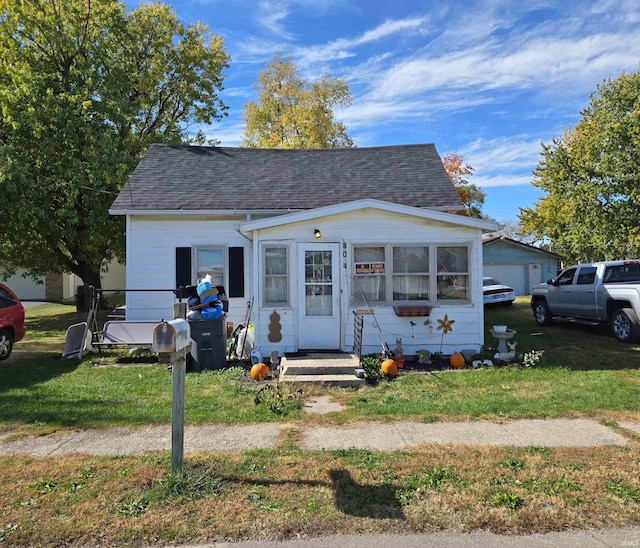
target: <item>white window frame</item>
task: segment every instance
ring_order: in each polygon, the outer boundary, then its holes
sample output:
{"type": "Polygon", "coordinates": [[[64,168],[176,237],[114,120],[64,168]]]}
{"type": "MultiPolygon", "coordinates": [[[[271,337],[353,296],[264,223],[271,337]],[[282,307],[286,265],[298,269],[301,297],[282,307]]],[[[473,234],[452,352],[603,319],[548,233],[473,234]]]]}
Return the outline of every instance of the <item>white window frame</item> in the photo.
{"type": "Polygon", "coordinates": [[[406,299],[398,300],[394,299],[395,287],[395,281],[397,277],[414,278],[426,277],[426,292],[429,297],[431,294],[431,273],[430,268],[432,249],[429,245],[421,244],[391,244],[390,249],[390,262],[391,266],[390,270],[391,284],[391,302],[401,304],[418,303],[423,304],[428,303],[431,299],[406,299]],[[396,272],[394,268],[394,251],[401,248],[427,248],[427,271],[405,272],[396,272]]]}
{"type": "Polygon", "coordinates": [[[353,278],[352,283],[352,292],[350,298],[352,303],[356,305],[365,304],[362,285],[357,282],[356,277],[367,278],[373,279],[382,281],[385,297],[384,301],[371,298],[367,301],[369,303],[382,304],[388,300],[388,285],[387,281],[388,267],[388,262],[387,258],[388,254],[385,244],[364,244],[362,245],[352,245],[351,250],[351,265],[353,278]],[[356,257],[355,248],[382,248],[384,256],[382,264],[382,269],[380,269],[380,261],[360,261],[356,263],[356,257]],[[364,273],[361,269],[365,269],[364,273]]]}
{"type": "Polygon", "coordinates": [[[262,284],[263,289],[262,294],[262,300],[263,306],[278,307],[287,307],[291,306],[291,249],[290,245],[278,243],[263,243],[261,246],[261,260],[262,266],[261,270],[262,284]],[[286,274],[270,275],[267,274],[267,260],[266,255],[268,249],[284,249],[286,252],[286,274]],[[268,285],[267,277],[277,277],[285,279],[286,297],[285,301],[268,301],[265,289],[268,285]]]}
{"type": "MultiPolygon", "coordinates": [[[[226,246],[206,245],[192,245],[192,261],[193,277],[196,284],[197,284],[204,274],[209,273],[203,270],[203,274],[200,274],[200,266],[198,262],[198,250],[209,251],[222,251],[222,261],[221,265],[222,273],[222,280],[220,284],[226,288],[227,286],[228,266],[228,251],[226,246]]],[[[213,285],[219,285],[214,277],[213,281],[213,285]]]]}
{"type": "MultiPolygon", "coordinates": [[[[445,242],[441,241],[428,243],[420,242],[374,243],[351,243],[351,274],[353,278],[351,293],[349,297],[352,306],[359,306],[363,303],[354,278],[363,274],[356,274],[355,248],[384,248],[385,253],[384,262],[384,272],[383,276],[385,285],[385,301],[370,300],[368,304],[375,305],[451,305],[470,304],[472,300],[471,263],[473,243],[468,241],[458,242],[445,242]],[[396,275],[393,270],[393,248],[426,247],[429,251],[429,272],[411,273],[409,275],[428,275],[428,292],[429,298],[425,300],[393,300],[393,282],[396,275]],[[451,275],[466,276],[467,283],[466,287],[467,299],[437,299],[438,291],[437,284],[440,273],[437,268],[437,254],[439,248],[457,248],[464,247],[467,251],[467,272],[452,272],[451,275]]],[[[408,273],[397,273],[399,277],[408,273]]]]}
{"type": "Polygon", "coordinates": [[[436,293],[434,293],[436,303],[454,304],[467,303],[471,301],[470,297],[471,293],[471,273],[470,275],[471,262],[470,245],[465,243],[437,243],[435,246],[435,253],[434,262],[436,263],[435,278],[436,293]],[[448,248],[466,248],[466,271],[459,270],[451,271],[445,271],[441,270],[438,264],[438,250],[448,248]],[[466,298],[460,299],[448,298],[450,299],[438,299],[438,283],[441,277],[464,277],[466,282],[465,287],[466,298]]]}

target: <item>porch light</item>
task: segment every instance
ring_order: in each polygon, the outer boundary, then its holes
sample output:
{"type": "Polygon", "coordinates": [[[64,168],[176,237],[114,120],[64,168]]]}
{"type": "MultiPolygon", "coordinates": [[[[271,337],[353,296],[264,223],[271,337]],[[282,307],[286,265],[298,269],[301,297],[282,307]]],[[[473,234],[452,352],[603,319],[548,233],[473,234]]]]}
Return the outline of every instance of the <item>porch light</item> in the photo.
{"type": "Polygon", "coordinates": [[[314,237],[317,239],[321,238],[322,235],[320,230],[316,228],[314,230],[314,237]]]}

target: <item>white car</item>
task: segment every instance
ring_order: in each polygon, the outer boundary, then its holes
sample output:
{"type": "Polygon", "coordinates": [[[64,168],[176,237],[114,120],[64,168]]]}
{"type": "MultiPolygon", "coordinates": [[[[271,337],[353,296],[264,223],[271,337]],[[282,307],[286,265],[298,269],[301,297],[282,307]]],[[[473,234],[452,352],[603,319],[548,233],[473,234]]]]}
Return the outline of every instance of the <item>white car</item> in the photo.
{"type": "Polygon", "coordinates": [[[489,277],[483,277],[483,301],[485,305],[490,304],[505,304],[509,305],[513,304],[515,297],[514,289],[501,283],[496,279],[489,277]]]}

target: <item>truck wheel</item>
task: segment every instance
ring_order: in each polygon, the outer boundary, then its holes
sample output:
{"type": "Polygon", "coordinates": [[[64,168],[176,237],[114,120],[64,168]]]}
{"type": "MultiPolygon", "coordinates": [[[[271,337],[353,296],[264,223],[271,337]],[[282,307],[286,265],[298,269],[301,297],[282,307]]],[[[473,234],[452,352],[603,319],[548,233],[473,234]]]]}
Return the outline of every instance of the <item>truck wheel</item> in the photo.
{"type": "Polygon", "coordinates": [[[638,338],[639,326],[638,318],[633,310],[629,308],[621,308],[614,311],[611,317],[611,329],[614,336],[618,341],[630,343],[635,341],[638,338]]]}
{"type": "Polygon", "coordinates": [[[538,325],[542,326],[546,326],[551,323],[552,319],[548,306],[544,300],[539,300],[535,302],[533,310],[536,321],[538,325]]]}

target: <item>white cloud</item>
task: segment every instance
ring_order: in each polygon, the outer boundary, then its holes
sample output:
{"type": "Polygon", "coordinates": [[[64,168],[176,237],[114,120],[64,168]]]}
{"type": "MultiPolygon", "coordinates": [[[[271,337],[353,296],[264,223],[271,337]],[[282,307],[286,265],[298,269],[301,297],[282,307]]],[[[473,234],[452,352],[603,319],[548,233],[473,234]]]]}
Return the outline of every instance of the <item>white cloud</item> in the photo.
{"type": "Polygon", "coordinates": [[[482,98],[472,98],[454,97],[443,94],[436,97],[405,99],[391,98],[387,100],[366,97],[356,101],[350,106],[336,113],[336,118],[345,123],[349,128],[357,129],[369,126],[381,127],[390,124],[398,124],[404,120],[423,121],[431,121],[445,112],[461,111],[488,103],[490,99],[482,98]]]}
{"type": "Polygon", "coordinates": [[[278,35],[281,40],[292,41],[296,38],[295,33],[286,30],[288,19],[293,9],[300,9],[317,14],[324,14],[332,6],[336,4],[340,0],[315,0],[311,2],[307,0],[260,0],[254,8],[253,2],[247,3],[247,10],[255,10],[255,18],[259,25],[274,35],[278,35]]]}
{"type": "Polygon", "coordinates": [[[420,17],[395,20],[388,20],[383,23],[352,38],[343,38],[323,44],[307,47],[299,47],[294,49],[294,56],[301,67],[311,66],[316,63],[321,63],[325,64],[331,61],[340,60],[358,56],[356,50],[361,47],[385,40],[397,35],[402,35],[405,40],[411,34],[418,33],[427,21],[427,17],[420,17]]]}
{"type": "MultiPolygon", "coordinates": [[[[499,174],[493,177],[489,176],[485,177],[480,176],[476,177],[475,174],[469,181],[482,189],[509,186],[507,187],[529,186],[533,178],[531,174],[499,174]]],[[[514,194],[514,201],[517,201],[517,194],[514,194]]]]}
{"type": "Polygon", "coordinates": [[[220,146],[238,146],[242,140],[244,129],[244,123],[236,122],[223,121],[218,123],[206,126],[202,124],[201,129],[207,138],[216,139],[220,141],[220,146]]]}
{"type": "Polygon", "coordinates": [[[541,140],[525,135],[518,136],[502,137],[490,140],[484,139],[478,139],[464,146],[460,152],[464,157],[466,162],[474,168],[474,174],[470,181],[482,188],[505,186],[530,185],[533,177],[532,173],[541,157],[541,140]]]}
{"type": "Polygon", "coordinates": [[[401,60],[386,70],[377,81],[372,82],[372,97],[385,98],[416,95],[443,88],[477,94],[495,90],[553,88],[559,85],[582,83],[592,83],[603,70],[617,65],[621,68],[635,64],[640,57],[640,41],[630,44],[627,36],[600,34],[579,39],[537,39],[527,42],[506,44],[495,41],[436,57],[425,51],[413,57],[401,60]]]}

